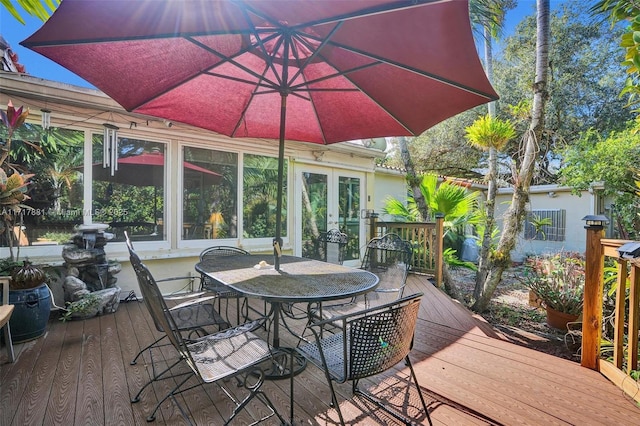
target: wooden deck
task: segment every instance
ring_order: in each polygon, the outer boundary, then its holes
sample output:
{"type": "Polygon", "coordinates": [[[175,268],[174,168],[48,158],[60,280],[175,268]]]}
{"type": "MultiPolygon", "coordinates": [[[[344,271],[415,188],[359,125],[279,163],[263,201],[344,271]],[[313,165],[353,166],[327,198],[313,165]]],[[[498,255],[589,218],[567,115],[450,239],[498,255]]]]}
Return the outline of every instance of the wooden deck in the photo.
{"type": "MultiPolygon", "coordinates": [[[[412,358],[435,425],[542,425],[603,425],[640,424],[640,410],[617,388],[596,372],[582,368],[576,363],[517,346],[500,339],[485,322],[475,318],[433,286],[424,276],[411,275],[406,295],[418,290],[425,293],[412,358]]],[[[130,399],[149,376],[150,365],[140,362],[136,366],[128,365],[135,353],[158,336],[142,303],[122,303],[117,313],[84,321],[61,322],[52,317],[44,337],[15,346],[17,362],[6,364],[6,352],[3,347],[0,357],[0,426],[45,425],[145,425],[147,413],[168,384],[162,381],[145,393],[139,403],[131,404],[130,399]]],[[[337,424],[337,413],[328,406],[329,392],[321,372],[311,365],[295,379],[295,407],[296,424],[314,425],[337,424]]],[[[215,385],[193,389],[180,396],[181,405],[187,407],[192,423],[200,425],[219,425],[232,408],[215,385]]],[[[400,365],[397,370],[379,379],[367,382],[367,387],[376,388],[389,400],[424,424],[427,419],[416,410],[416,390],[407,395],[393,387],[407,377],[407,369],[400,365]]],[[[350,385],[340,385],[341,408],[349,424],[395,424],[391,419],[360,399],[349,399],[350,385]]],[[[268,381],[263,387],[286,418],[289,412],[289,381],[268,381]]],[[[159,426],[188,424],[172,401],[163,403],[156,422],[159,426]]],[[[250,404],[249,411],[253,416],[265,411],[258,402],[250,404]]],[[[171,349],[157,352],[156,360],[173,356],[171,349]]],[[[233,424],[244,425],[251,421],[244,412],[233,424]]]]}

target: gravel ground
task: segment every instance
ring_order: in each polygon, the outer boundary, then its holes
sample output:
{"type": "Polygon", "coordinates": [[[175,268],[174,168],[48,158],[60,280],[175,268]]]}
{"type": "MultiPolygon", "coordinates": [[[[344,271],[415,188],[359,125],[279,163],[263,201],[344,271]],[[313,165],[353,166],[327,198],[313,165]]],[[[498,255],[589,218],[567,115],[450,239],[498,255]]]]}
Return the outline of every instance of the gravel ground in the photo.
{"type": "MultiPolygon", "coordinates": [[[[488,310],[482,316],[500,333],[514,343],[536,350],[574,361],[579,362],[579,357],[575,355],[580,343],[572,344],[571,339],[565,344],[565,331],[555,329],[546,324],[546,314],[545,309],[529,305],[529,290],[519,279],[522,273],[522,267],[515,267],[505,271],[501,283],[494,294],[488,310]]],[[[461,295],[468,301],[473,293],[475,282],[475,271],[460,268],[451,270],[451,276],[455,281],[461,295]]]]}

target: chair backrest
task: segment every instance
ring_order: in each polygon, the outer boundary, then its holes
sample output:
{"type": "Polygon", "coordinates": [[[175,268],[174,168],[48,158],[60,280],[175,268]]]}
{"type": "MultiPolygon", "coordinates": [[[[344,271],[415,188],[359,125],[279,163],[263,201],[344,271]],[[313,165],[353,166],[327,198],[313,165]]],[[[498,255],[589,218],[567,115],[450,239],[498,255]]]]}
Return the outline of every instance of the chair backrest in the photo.
{"type": "Polygon", "coordinates": [[[332,229],[325,232],[321,232],[319,239],[321,247],[320,254],[322,262],[323,261],[336,264],[343,264],[345,256],[345,253],[349,237],[338,229],[332,229]]]}
{"type": "Polygon", "coordinates": [[[192,369],[197,372],[197,368],[186,346],[186,344],[167,306],[163,296],[155,280],[147,267],[143,264],[135,251],[127,233],[125,231],[125,240],[129,251],[131,264],[135,272],[144,302],[152,318],[157,329],[164,332],[179,354],[187,360],[192,369]]]}
{"type": "Polygon", "coordinates": [[[374,273],[379,277],[379,285],[376,291],[381,292],[398,292],[398,297],[401,297],[412,261],[413,251],[411,244],[396,234],[390,233],[374,238],[368,242],[361,268],[374,273]]]}
{"type": "Polygon", "coordinates": [[[348,330],[349,353],[347,371],[347,380],[356,380],[376,375],[393,367],[405,358],[411,350],[422,294],[418,293],[369,310],[362,314],[356,314],[346,321],[346,330],[348,330]]]}
{"type": "Polygon", "coordinates": [[[200,254],[200,261],[202,261],[213,258],[218,257],[236,255],[249,255],[249,252],[240,248],[235,247],[231,246],[213,246],[203,250],[200,254]]]}
{"type": "MultiPolygon", "coordinates": [[[[212,246],[202,251],[200,255],[200,262],[213,261],[218,258],[227,256],[238,255],[250,255],[249,251],[233,246],[212,246]]],[[[216,282],[206,274],[201,274],[201,284],[203,288],[210,288],[218,286],[216,282]]]]}

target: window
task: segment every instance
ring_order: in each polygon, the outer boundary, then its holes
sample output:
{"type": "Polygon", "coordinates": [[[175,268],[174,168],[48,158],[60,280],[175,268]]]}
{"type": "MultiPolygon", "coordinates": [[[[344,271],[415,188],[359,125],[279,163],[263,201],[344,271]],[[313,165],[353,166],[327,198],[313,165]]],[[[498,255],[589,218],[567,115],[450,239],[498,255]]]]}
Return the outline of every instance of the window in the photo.
{"type": "Polygon", "coordinates": [[[105,223],[111,225],[107,231],[115,235],[114,241],[124,241],[124,231],[127,231],[132,238],[140,240],[164,240],[164,207],[165,159],[165,144],[123,137],[118,139],[118,150],[117,167],[103,164],[103,135],[93,135],[93,162],[92,169],[93,179],[92,222],[97,223],[105,223]]]}
{"type": "MultiPolygon", "coordinates": [[[[61,244],[67,241],[74,232],[73,227],[82,222],[83,191],[79,172],[83,162],[84,132],[76,130],[53,128],[44,131],[40,125],[26,123],[17,129],[12,138],[11,155],[5,164],[11,163],[11,169],[23,175],[33,174],[29,181],[26,194],[29,198],[21,202],[28,208],[22,208],[19,215],[13,214],[8,204],[0,202],[4,220],[1,225],[0,247],[13,247],[30,245],[61,244]],[[14,232],[3,232],[8,228],[14,232]]],[[[6,143],[7,129],[0,125],[0,143],[6,143]]]]}
{"type": "MultiPolygon", "coordinates": [[[[278,173],[278,158],[247,154],[244,157],[243,182],[243,222],[245,238],[266,238],[275,236],[278,173]]],[[[286,237],[287,229],[287,218],[286,214],[287,208],[287,187],[286,182],[287,166],[285,162],[283,174],[284,178],[282,212],[282,237],[286,237]]]]}
{"type": "Polygon", "coordinates": [[[184,161],[182,166],[183,186],[183,239],[213,239],[236,238],[238,233],[237,229],[238,225],[237,186],[238,155],[234,153],[190,147],[184,147],[183,152],[184,161]]]}
{"type": "Polygon", "coordinates": [[[553,209],[551,210],[532,210],[527,213],[524,230],[524,235],[525,239],[532,240],[565,241],[566,219],[566,213],[564,209],[553,209]]]}

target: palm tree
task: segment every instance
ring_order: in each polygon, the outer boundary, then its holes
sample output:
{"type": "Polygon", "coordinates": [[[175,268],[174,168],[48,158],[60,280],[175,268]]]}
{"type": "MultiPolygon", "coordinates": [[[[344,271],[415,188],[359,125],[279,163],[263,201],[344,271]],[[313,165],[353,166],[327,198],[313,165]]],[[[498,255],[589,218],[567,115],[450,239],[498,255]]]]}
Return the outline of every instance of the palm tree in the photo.
{"type": "Polygon", "coordinates": [[[434,174],[428,174],[420,177],[419,191],[427,206],[429,213],[425,216],[420,210],[418,204],[413,196],[409,193],[406,206],[399,200],[392,197],[387,198],[382,212],[403,220],[411,222],[430,220],[432,216],[439,213],[444,215],[445,238],[448,242],[449,247],[455,246],[454,240],[463,232],[463,225],[472,221],[475,216],[475,209],[478,192],[469,192],[465,188],[450,182],[444,181],[438,185],[438,177],[434,174]]]}
{"type": "Polygon", "coordinates": [[[533,100],[530,125],[528,130],[523,138],[522,155],[519,169],[514,177],[514,191],[510,206],[505,214],[504,220],[503,231],[497,246],[489,258],[488,272],[472,307],[473,311],[480,312],[485,311],[494,292],[502,277],[503,272],[511,263],[510,254],[515,246],[517,234],[521,228],[525,212],[525,207],[534,170],[538,151],[538,141],[542,135],[545,102],[547,95],[547,83],[549,64],[550,24],[550,11],[549,0],[537,0],[536,70],[533,88],[533,100]]]}

